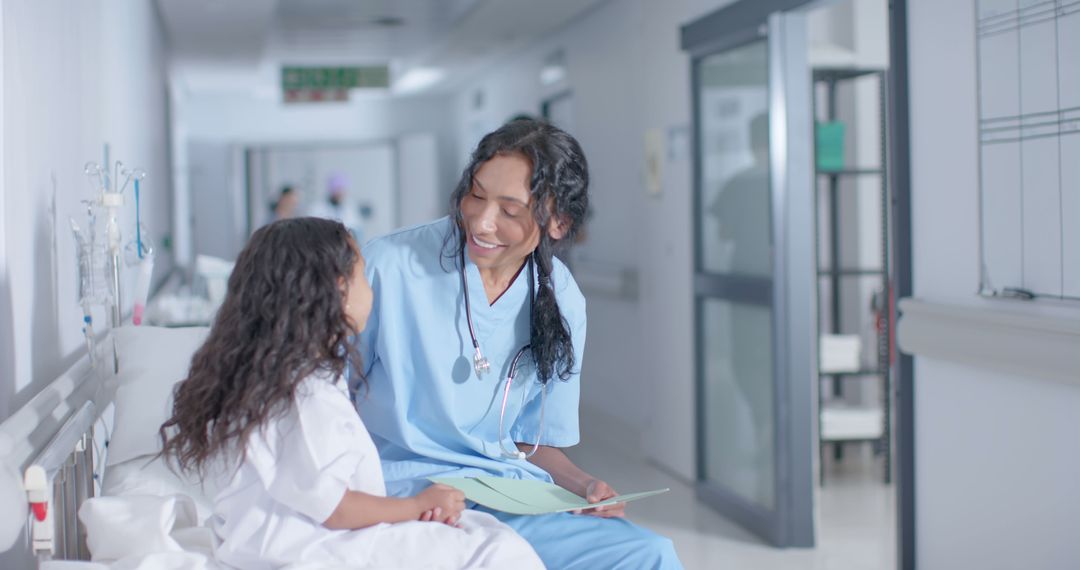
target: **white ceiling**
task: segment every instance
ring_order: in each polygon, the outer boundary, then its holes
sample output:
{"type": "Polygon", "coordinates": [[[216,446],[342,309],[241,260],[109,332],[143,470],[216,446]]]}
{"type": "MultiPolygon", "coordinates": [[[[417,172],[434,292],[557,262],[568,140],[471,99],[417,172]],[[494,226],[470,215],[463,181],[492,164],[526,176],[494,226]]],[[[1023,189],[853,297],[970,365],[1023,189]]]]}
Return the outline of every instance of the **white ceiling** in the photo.
{"type": "Polygon", "coordinates": [[[275,12],[275,3],[271,0],[157,0],[172,55],[181,60],[209,60],[251,63],[258,60],[266,43],[275,12]]]}
{"type": "Polygon", "coordinates": [[[416,67],[438,67],[448,78],[432,89],[452,90],[474,72],[545,37],[605,0],[158,0],[174,67],[189,92],[269,91],[276,89],[281,64],[331,65],[388,63],[395,78],[416,67]]]}
{"type": "Polygon", "coordinates": [[[481,3],[476,0],[409,0],[395,1],[377,0],[359,1],[337,0],[278,0],[273,33],[273,48],[284,56],[298,52],[309,56],[330,55],[352,55],[375,61],[414,57],[430,48],[481,3]]]}

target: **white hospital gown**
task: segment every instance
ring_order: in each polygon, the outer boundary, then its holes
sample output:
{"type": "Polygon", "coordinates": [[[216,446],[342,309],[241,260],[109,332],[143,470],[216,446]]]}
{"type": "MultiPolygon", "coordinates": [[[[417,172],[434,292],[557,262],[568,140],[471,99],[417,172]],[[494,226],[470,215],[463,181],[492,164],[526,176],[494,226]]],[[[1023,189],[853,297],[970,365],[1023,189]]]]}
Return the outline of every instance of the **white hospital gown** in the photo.
{"type": "Polygon", "coordinates": [[[359,530],[331,530],[320,524],[332,514],[347,489],[385,497],[386,492],[378,455],[370,436],[349,399],[343,382],[334,382],[327,376],[312,376],[299,385],[295,406],[250,436],[244,462],[222,478],[226,482],[214,500],[214,513],[210,522],[220,542],[214,553],[221,563],[246,570],[278,568],[433,569],[543,569],[543,565],[529,545],[511,529],[488,514],[469,510],[462,513],[460,529],[434,522],[383,523],[359,530]]]}

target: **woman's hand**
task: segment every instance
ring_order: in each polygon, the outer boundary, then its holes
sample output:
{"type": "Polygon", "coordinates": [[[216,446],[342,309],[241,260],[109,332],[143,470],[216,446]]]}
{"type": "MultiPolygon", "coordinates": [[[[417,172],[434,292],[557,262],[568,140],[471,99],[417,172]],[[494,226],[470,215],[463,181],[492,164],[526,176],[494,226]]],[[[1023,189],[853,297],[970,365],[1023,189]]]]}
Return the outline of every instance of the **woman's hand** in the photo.
{"type": "Polygon", "coordinates": [[[434,484],[423,491],[415,497],[420,513],[419,520],[441,522],[452,526],[456,525],[465,506],[465,496],[463,492],[447,485],[439,484],[434,484]]]}
{"type": "MultiPolygon", "coordinates": [[[[611,498],[617,496],[617,493],[604,481],[597,479],[593,479],[587,484],[585,498],[590,503],[597,503],[611,498]]],[[[620,518],[625,516],[625,503],[617,503],[615,504],[575,511],[575,514],[582,514],[604,518],[620,518]]]]}
{"type": "MultiPolygon", "coordinates": [[[[528,460],[550,474],[557,485],[585,498],[590,503],[596,503],[617,496],[616,492],[605,482],[583,471],[572,462],[561,449],[541,445],[536,454],[528,460]]],[[[621,517],[625,516],[625,503],[619,503],[607,506],[576,510],[574,514],[585,514],[604,518],[621,517]]],[[[517,445],[520,450],[525,451],[532,446],[518,441],[517,445]]]]}

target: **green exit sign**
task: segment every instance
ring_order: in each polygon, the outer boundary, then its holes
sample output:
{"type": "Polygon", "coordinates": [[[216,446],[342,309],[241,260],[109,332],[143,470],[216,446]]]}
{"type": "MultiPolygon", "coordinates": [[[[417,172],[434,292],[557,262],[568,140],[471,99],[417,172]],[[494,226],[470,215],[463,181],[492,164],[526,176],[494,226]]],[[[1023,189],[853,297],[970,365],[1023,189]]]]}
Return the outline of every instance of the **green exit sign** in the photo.
{"type": "Polygon", "coordinates": [[[389,70],[387,65],[325,67],[289,66],[282,68],[281,83],[286,102],[344,101],[348,99],[348,90],[359,88],[389,88],[389,70]]]}

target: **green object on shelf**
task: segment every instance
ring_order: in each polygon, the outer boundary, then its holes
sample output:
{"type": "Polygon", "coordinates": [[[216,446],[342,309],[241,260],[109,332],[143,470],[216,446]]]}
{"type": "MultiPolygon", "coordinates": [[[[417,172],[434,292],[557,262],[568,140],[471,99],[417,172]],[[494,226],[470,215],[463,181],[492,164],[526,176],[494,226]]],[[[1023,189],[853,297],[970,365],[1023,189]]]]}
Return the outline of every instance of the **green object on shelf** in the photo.
{"type": "Polygon", "coordinates": [[[844,169],[844,141],[845,125],[839,121],[831,121],[829,122],[817,122],[816,127],[816,154],[817,170],[822,171],[839,171],[844,169]]]}

